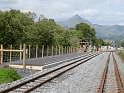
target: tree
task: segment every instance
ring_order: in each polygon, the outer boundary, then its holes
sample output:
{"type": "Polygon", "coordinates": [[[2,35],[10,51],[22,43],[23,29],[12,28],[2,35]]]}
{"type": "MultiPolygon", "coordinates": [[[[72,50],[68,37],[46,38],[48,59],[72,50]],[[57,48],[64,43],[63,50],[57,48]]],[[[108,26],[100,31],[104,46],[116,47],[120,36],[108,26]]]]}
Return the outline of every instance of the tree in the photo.
{"type": "Polygon", "coordinates": [[[106,43],[101,39],[96,39],[95,42],[95,46],[98,47],[107,45],[107,43],[106,43]]]}
{"type": "Polygon", "coordinates": [[[95,29],[90,27],[88,24],[84,23],[81,23],[76,25],[77,34],[78,38],[82,40],[83,41],[93,42],[91,43],[94,44],[95,43],[96,35],[95,29]]]}
{"type": "Polygon", "coordinates": [[[20,13],[21,12],[16,10],[12,10],[9,12],[0,12],[0,24],[1,22],[0,27],[0,43],[6,45],[4,46],[8,46],[8,44],[12,44],[14,45],[18,43],[19,41],[19,43],[23,41],[25,41],[26,36],[25,38],[24,35],[25,37],[24,32],[25,26],[30,25],[32,24],[32,20],[25,15],[26,14],[20,13]]]}
{"type": "Polygon", "coordinates": [[[71,46],[76,47],[79,45],[79,41],[81,40],[88,41],[94,43],[95,43],[96,38],[95,34],[95,29],[90,27],[90,26],[84,23],[77,24],[76,27],[76,28],[65,29],[62,27],[56,24],[57,23],[53,20],[55,19],[50,19],[44,18],[38,22],[33,22],[33,18],[35,18],[36,14],[34,13],[29,12],[28,14],[21,13],[20,11],[16,10],[12,10],[9,12],[0,12],[0,32],[1,30],[0,37],[0,43],[5,45],[8,46],[9,44],[18,45],[20,44],[18,43],[24,43],[29,44],[33,46],[37,44],[40,46],[41,45],[47,46],[51,47],[52,45],[57,46],[71,46]]]}

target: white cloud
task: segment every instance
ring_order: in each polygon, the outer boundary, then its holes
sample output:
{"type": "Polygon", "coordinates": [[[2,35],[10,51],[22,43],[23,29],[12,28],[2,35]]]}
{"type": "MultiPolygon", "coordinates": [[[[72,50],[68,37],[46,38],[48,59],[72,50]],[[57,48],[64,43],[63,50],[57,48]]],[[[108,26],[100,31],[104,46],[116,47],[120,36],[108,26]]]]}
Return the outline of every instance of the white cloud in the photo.
{"type": "Polygon", "coordinates": [[[124,12],[116,12],[116,15],[124,15],[124,12]]]}
{"type": "Polygon", "coordinates": [[[12,8],[19,9],[24,12],[29,11],[29,10],[33,12],[33,11],[38,15],[42,14],[48,17],[56,18],[68,18],[76,14],[78,14],[83,17],[89,20],[90,21],[94,20],[98,22],[102,22],[102,20],[107,23],[109,19],[110,24],[111,23],[116,22],[118,20],[123,20],[124,11],[124,7],[122,7],[124,3],[124,0],[13,0],[7,0],[9,1],[0,0],[0,9],[7,8],[12,8]],[[121,7],[120,9],[120,5],[122,5],[121,7]],[[10,3],[7,3],[8,2],[10,3]]]}
{"type": "Polygon", "coordinates": [[[87,9],[83,11],[83,14],[86,15],[92,16],[98,14],[100,12],[98,10],[94,9],[87,9]]]}
{"type": "Polygon", "coordinates": [[[118,5],[122,3],[122,0],[114,0],[113,4],[114,3],[116,5],[118,5]]]}

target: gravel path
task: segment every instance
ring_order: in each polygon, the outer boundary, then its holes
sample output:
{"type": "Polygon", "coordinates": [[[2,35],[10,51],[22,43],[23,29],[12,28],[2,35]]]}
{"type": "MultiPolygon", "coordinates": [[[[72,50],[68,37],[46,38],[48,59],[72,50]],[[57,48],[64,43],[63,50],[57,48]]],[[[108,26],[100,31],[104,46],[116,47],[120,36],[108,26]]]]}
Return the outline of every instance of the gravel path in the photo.
{"type": "Polygon", "coordinates": [[[48,83],[47,83],[31,92],[32,93],[96,93],[96,90],[100,81],[100,78],[102,74],[102,72],[104,68],[105,62],[106,64],[105,60],[107,59],[108,53],[103,53],[105,54],[102,54],[78,66],[71,70],[52,80],[48,83]]]}

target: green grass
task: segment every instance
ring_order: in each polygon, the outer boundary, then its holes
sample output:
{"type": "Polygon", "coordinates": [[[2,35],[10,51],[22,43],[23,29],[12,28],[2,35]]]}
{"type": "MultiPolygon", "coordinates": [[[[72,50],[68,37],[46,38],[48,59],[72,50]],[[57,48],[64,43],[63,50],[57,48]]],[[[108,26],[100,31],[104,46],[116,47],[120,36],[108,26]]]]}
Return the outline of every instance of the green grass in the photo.
{"type": "Polygon", "coordinates": [[[15,72],[17,71],[11,68],[4,68],[0,67],[0,84],[5,83],[7,83],[20,79],[19,75],[15,72]]]}
{"type": "Polygon", "coordinates": [[[118,52],[118,54],[124,62],[124,50],[122,50],[118,52]]]}

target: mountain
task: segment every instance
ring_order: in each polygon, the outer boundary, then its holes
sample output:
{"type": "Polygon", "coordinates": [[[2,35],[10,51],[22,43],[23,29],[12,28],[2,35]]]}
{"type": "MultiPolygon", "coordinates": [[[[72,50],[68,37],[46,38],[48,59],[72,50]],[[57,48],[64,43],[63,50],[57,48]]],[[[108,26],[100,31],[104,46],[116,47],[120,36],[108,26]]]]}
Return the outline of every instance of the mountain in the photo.
{"type": "Polygon", "coordinates": [[[123,39],[124,37],[124,26],[122,25],[102,25],[94,24],[93,26],[96,30],[96,35],[98,38],[102,38],[114,40],[123,39]]]}
{"type": "Polygon", "coordinates": [[[72,27],[73,27],[77,24],[82,23],[86,23],[90,25],[91,25],[91,21],[90,23],[89,21],[82,18],[78,15],[77,15],[73,16],[74,17],[67,19],[69,20],[63,21],[58,21],[57,23],[62,26],[65,27],[69,27],[67,28],[72,27]]]}
{"type": "Polygon", "coordinates": [[[75,27],[76,24],[82,23],[86,23],[90,25],[92,27],[96,29],[96,35],[98,38],[102,38],[112,40],[124,39],[124,25],[105,25],[93,24],[87,20],[82,18],[78,15],[76,15],[72,17],[65,21],[61,21],[57,22],[58,24],[62,26],[67,28],[74,27],[75,27]]]}

